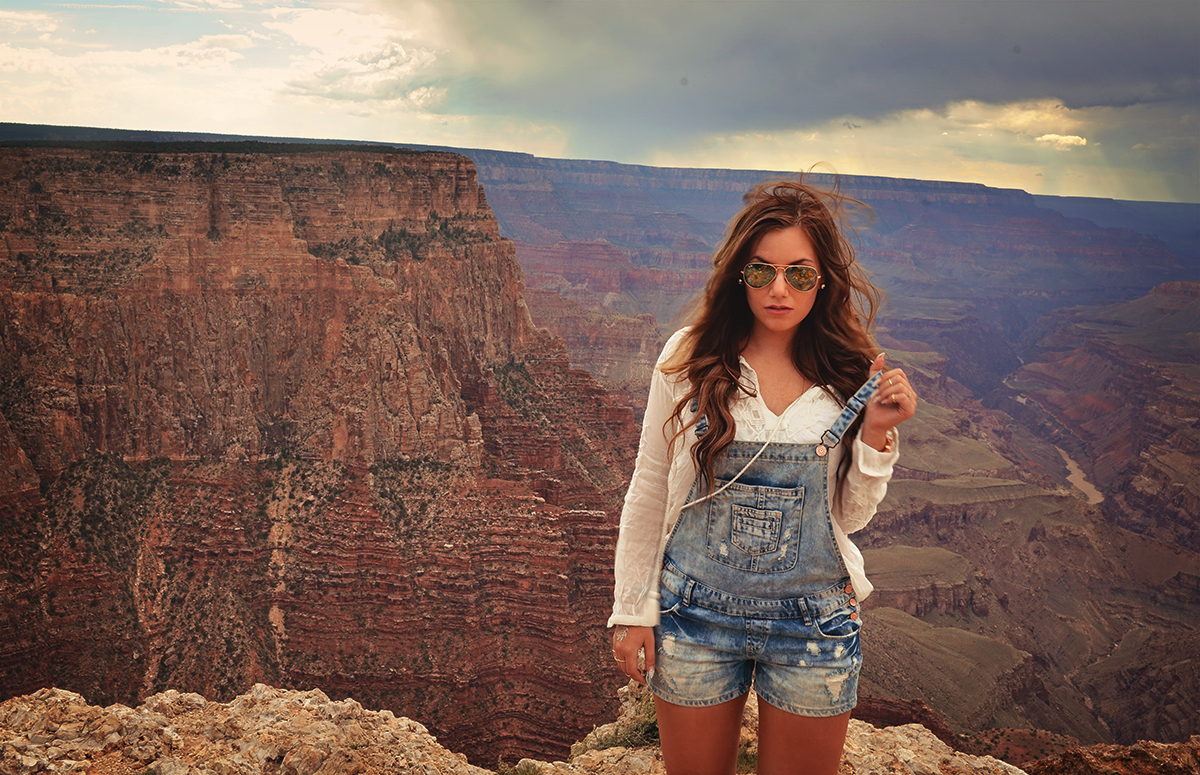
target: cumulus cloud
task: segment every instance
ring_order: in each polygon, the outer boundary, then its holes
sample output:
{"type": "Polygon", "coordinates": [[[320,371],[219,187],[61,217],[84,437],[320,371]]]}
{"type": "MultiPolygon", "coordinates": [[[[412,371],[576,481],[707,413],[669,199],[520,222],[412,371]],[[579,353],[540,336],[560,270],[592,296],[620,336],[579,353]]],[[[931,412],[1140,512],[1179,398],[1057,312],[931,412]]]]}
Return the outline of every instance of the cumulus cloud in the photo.
{"type": "Polygon", "coordinates": [[[29,11],[12,11],[0,9],[0,29],[15,34],[22,34],[28,32],[48,33],[58,30],[58,21],[52,16],[46,13],[29,11]]]}
{"type": "Polygon", "coordinates": [[[1048,133],[1035,138],[1037,142],[1047,145],[1057,150],[1064,151],[1075,147],[1086,146],[1088,141],[1084,138],[1076,135],[1063,135],[1048,133]]]}
{"type": "MultiPolygon", "coordinates": [[[[428,52],[420,50],[410,51],[396,43],[387,43],[379,48],[359,55],[340,58],[326,62],[314,57],[306,63],[301,63],[301,68],[307,70],[302,76],[289,82],[289,90],[295,94],[339,100],[359,101],[394,100],[409,93],[411,77],[433,61],[433,56],[428,52]]],[[[419,94],[423,103],[428,104],[434,102],[435,92],[427,87],[410,91],[419,94]]]]}
{"type": "Polygon", "coordinates": [[[130,76],[149,68],[181,68],[196,73],[229,73],[232,65],[245,55],[239,52],[254,45],[248,36],[241,35],[203,36],[196,40],[181,44],[137,50],[88,50],[72,55],[63,55],[46,48],[18,48],[0,43],[0,71],[20,70],[29,73],[39,73],[80,81],[101,77],[110,78],[130,76]]]}
{"type": "Polygon", "coordinates": [[[434,88],[420,78],[437,62],[438,57],[432,49],[414,40],[417,34],[399,24],[392,17],[350,8],[320,9],[291,8],[272,10],[273,20],[263,26],[287,37],[297,49],[291,60],[296,75],[288,81],[288,90],[295,95],[334,100],[359,102],[407,100],[427,109],[438,102],[446,90],[434,88]]]}

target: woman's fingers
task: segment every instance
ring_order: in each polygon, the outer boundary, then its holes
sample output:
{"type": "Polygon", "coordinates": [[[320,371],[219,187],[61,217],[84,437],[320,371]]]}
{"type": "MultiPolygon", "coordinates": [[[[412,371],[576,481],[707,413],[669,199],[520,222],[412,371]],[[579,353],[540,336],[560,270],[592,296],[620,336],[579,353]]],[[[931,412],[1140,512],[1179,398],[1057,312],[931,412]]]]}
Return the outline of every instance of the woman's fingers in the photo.
{"type": "Polygon", "coordinates": [[[881,383],[875,394],[873,402],[878,405],[888,405],[897,410],[900,416],[895,422],[900,422],[914,415],[917,402],[916,394],[902,368],[886,369],[886,353],[880,352],[873,361],[869,370],[870,377],[881,372],[881,383]]]}
{"type": "MultiPolygon", "coordinates": [[[[880,385],[871,401],[867,405],[864,418],[864,441],[872,440],[878,441],[881,436],[915,415],[917,404],[917,395],[902,368],[895,368],[882,371],[880,385]]],[[[877,449],[883,449],[879,444],[872,444],[877,449]]]]}
{"type": "Polygon", "coordinates": [[[655,668],[655,646],[653,629],[649,627],[648,640],[643,642],[643,652],[645,656],[644,662],[645,674],[644,679],[642,683],[653,677],[655,668]]]}
{"type": "Polygon", "coordinates": [[[916,395],[906,375],[901,368],[884,371],[881,380],[881,384],[875,395],[875,402],[882,404],[896,404],[907,403],[911,409],[916,407],[916,395]]]}
{"type": "Polygon", "coordinates": [[[654,667],[654,640],[653,627],[628,627],[618,624],[613,635],[613,658],[618,669],[626,676],[644,685],[646,681],[646,676],[654,667]],[[638,659],[645,657],[644,674],[638,659]]]}

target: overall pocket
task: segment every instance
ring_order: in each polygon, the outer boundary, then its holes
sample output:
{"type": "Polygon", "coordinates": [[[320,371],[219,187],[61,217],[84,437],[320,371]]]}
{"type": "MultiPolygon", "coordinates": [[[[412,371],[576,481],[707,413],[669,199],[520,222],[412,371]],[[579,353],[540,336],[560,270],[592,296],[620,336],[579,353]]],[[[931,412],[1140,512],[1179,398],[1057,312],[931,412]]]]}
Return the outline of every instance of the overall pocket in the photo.
{"type": "Polygon", "coordinates": [[[659,597],[659,614],[661,619],[674,614],[685,604],[684,599],[664,584],[660,584],[659,597]]]}
{"type": "Polygon", "coordinates": [[[791,570],[797,563],[800,540],[800,513],[803,505],[804,487],[788,489],[734,483],[710,503],[706,543],[707,556],[718,563],[741,570],[760,573],[775,573],[791,570]]]}
{"type": "Polygon", "coordinates": [[[862,625],[862,619],[858,612],[858,607],[847,604],[817,617],[815,624],[817,629],[824,638],[832,640],[837,639],[848,639],[858,635],[862,625]]]}

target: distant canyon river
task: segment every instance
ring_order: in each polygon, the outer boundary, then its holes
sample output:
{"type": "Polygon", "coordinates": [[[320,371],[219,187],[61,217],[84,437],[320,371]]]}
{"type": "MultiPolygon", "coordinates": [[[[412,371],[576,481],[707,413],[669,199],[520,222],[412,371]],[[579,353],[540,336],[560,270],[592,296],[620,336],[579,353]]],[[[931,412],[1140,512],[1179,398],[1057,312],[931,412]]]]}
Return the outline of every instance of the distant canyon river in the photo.
{"type": "Polygon", "coordinates": [[[1103,495],[1091,484],[1087,481],[1079,465],[1062,448],[1055,447],[1063,459],[1068,469],[1068,481],[1084,494],[1090,504],[1097,504],[1103,501],[1103,495]]]}

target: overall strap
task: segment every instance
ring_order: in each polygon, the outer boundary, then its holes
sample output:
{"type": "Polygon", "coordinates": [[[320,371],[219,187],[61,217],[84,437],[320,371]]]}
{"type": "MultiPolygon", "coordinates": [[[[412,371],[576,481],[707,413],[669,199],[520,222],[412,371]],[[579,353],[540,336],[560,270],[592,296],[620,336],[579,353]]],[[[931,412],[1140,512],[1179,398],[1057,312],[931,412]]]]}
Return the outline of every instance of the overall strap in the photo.
{"type": "Polygon", "coordinates": [[[845,432],[863,410],[880,385],[882,372],[877,373],[872,377],[848,400],[846,405],[830,428],[823,432],[817,451],[818,455],[824,455],[829,449],[837,446],[845,432]]]}

